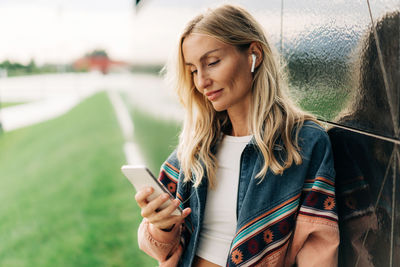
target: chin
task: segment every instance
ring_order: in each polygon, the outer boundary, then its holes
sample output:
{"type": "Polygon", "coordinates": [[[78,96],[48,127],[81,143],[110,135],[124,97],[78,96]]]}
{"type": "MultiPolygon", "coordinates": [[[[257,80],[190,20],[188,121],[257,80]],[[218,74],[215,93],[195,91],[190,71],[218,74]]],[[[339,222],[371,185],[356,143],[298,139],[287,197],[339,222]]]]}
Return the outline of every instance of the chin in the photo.
{"type": "Polygon", "coordinates": [[[214,107],[215,111],[219,112],[224,111],[227,109],[225,105],[223,105],[216,103],[212,103],[213,107],[214,107]]]}

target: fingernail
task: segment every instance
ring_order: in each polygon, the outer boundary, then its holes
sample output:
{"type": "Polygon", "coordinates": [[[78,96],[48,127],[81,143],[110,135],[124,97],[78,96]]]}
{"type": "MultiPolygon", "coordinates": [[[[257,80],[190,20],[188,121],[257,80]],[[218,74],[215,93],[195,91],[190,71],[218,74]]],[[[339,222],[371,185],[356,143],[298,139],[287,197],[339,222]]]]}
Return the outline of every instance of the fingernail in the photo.
{"type": "Polygon", "coordinates": [[[162,199],[166,200],[166,198],[167,200],[169,196],[168,195],[168,194],[163,194],[162,197],[162,199]]]}
{"type": "Polygon", "coordinates": [[[151,188],[147,188],[146,191],[146,192],[150,193],[151,192],[151,188]]]}

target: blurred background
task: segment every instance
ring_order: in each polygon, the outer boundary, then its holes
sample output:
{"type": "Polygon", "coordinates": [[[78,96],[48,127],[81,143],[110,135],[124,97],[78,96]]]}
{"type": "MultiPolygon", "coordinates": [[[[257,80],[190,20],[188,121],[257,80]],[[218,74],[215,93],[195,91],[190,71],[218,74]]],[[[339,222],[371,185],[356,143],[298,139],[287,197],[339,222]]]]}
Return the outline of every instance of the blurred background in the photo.
{"type": "Polygon", "coordinates": [[[394,0],[308,1],[280,0],[260,1],[104,0],[0,0],[0,192],[0,266],[155,266],[156,262],[138,250],[136,232],[141,219],[139,209],[135,203],[133,188],[120,171],[121,164],[147,164],[154,174],[177,143],[183,114],[172,89],[167,86],[159,72],[175,48],[179,34],[186,22],[201,11],[225,3],[240,4],[249,10],[264,26],[270,42],[279,51],[286,66],[292,96],[301,107],[315,114],[328,130],[334,151],[341,233],[340,266],[400,266],[399,199],[399,119],[400,37],[399,2],[394,0]]]}

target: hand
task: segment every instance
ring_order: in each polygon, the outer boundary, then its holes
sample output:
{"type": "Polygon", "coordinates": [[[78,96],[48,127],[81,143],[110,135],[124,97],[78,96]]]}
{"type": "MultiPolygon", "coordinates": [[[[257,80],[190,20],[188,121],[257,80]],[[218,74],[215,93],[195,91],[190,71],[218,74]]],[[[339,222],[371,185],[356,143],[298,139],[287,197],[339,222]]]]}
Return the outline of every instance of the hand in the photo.
{"type": "Polygon", "coordinates": [[[160,262],[159,267],[173,267],[177,266],[178,263],[181,255],[183,251],[183,249],[181,245],[180,244],[178,248],[166,261],[160,262]]]}
{"type": "Polygon", "coordinates": [[[190,207],[183,210],[181,215],[171,215],[174,210],[180,205],[180,201],[177,199],[172,200],[170,205],[169,205],[163,209],[160,209],[161,205],[171,197],[166,193],[162,194],[153,200],[148,203],[147,198],[153,193],[154,189],[151,187],[147,187],[142,190],[138,191],[135,196],[135,199],[141,209],[141,215],[148,220],[148,222],[160,229],[171,229],[175,225],[180,225],[183,221],[191,212],[190,207]]]}

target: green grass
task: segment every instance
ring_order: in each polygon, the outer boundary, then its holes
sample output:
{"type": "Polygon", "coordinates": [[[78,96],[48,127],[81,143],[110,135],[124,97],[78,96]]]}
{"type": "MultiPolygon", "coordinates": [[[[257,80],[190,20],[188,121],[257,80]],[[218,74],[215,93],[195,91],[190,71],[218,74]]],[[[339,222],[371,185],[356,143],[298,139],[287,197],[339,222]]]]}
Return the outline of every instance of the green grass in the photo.
{"type": "Polygon", "coordinates": [[[138,144],[144,158],[148,165],[150,170],[155,174],[158,174],[160,167],[170,154],[174,150],[178,143],[178,137],[181,127],[178,122],[170,120],[163,120],[155,117],[147,113],[134,108],[131,109],[131,116],[135,127],[134,138],[136,143],[138,144]]]}
{"type": "Polygon", "coordinates": [[[5,103],[0,103],[0,108],[4,108],[17,105],[23,104],[23,102],[3,102],[5,103]]]}
{"type": "Polygon", "coordinates": [[[105,93],[100,93],[86,100],[68,113],[56,119],[29,127],[0,135],[0,266],[155,266],[156,262],[139,250],[137,246],[137,227],[141,220],[140,213],[134,199],[133,188],[120,172],[120,166],[125,162],[122,150],[123,139],[112,108],[105,93]]]}

